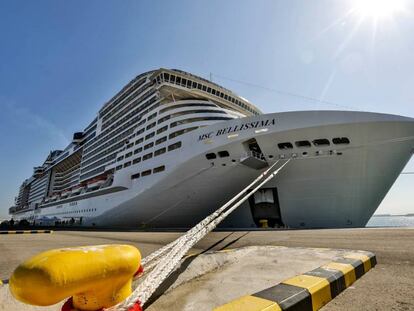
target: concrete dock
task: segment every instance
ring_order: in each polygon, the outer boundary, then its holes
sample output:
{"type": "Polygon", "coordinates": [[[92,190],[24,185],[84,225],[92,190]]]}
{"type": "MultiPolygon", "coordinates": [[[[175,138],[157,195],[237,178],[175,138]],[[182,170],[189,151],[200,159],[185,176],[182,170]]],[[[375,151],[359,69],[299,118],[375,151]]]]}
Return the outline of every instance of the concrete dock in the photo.
{"type": "MultiPolygon", "coordinates": [[[[336,250],[342,249],[371,251],[376,254],[378,263],[376,267],[321,309],[324,310],[414,310],[414,229],[371,229],[300,230],[294,231],[258,231],[212,232],[195,247],[194,252],[200,252],[208,249],[212,250],[233,249],[252,246],[278,246],[269,251],[268,255],[258,260],[260,268],[265,266],[265,257],[269,257],[269,267],[275,274],[274,280],[279,281],[288,275],[293,276],[317,266],[336,254],[336,250]],[[311,250],[311,248],[329,248],[333,250],[311,250]],[[303,268],[300,264],[300,257],[304,258],[303,268]],[[285,273],[283,276],[277,271],[278,267],[285,273]],[[276,248],[282,245],[289,248],[276,248]],[[289,258],[296,259],[289,262],[289,258]]],[[[39,252],[53,248],[88,245],[119,243],[133,244],[139,248],[144,256],[173,240],[183,233],[159,232],[102,232],[80,231],[57,231],[52,234],[4,235],[0,236],[0,279],[7,279],[18,264],[27,258],[39,252]]],[[[12,303],[6,286],[0,289],[0,310],[12,311],[19,306],[12,303]]],[[[169,293],[155,302],[149,309],[160,310],[167,303],[170,295],[172,300],[178,297],[177,291],[169,293]]],[[[202,277],[207,283],[215,280],[214,271],[210,271],[202,277]]],[[[30,307],[23,310],[58,310],[58,306],[46,308],[30,307]]],[[[181,294],[185,295],[185,287],[179,286],[181,294]]],[[[174,310],[184,309],[177,304],[174,310]]],[[[244,260],[255,259],[246,256],[244,260]]],[[[260,278],[259,271],[256,278],[260,278]]]]}

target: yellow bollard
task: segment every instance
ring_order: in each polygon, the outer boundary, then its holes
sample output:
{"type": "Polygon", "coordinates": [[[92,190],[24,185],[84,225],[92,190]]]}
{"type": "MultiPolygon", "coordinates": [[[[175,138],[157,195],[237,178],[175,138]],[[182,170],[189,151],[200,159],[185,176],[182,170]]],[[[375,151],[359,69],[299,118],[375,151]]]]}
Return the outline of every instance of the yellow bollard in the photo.
{"type": "Polygon", "coordinates": [[[73,295],[73,307],[79,310],[97,310],[112,306],[126,299],[132,292],[131,284],[133,276],[140,269],[141,255],[137,248],[127,245],[102,245],[94,246],[56,249],[44,252],[34,256],[17,267],[10,279],[9,289],[16,299],[28,304],[40,306],[47,306],[55,304],[73,295]]]}

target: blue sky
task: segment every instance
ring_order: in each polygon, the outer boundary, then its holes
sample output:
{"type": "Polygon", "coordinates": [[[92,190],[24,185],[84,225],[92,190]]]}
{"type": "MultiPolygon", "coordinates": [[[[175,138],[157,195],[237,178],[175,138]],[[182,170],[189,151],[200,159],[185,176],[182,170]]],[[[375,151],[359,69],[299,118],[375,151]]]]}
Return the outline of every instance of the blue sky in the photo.
{"type": "MultiPolygon", "coordinates": [[[[101,106],[137,74],[159,67],[178,68],[209,78],[211,72],[214,81],[227,87],[253,102],[266,112],[318,109],[350,109],[392,113],[414,117],[414,57],[414,4],[406,1],[405,10],[377,19],[375,28],[373,17],[349,11],[355,8],[356,0],[336,0],[184,1],[39,1],[0,0],[0,130],[2,134],[0,145],[0,218],[5,217],[21,182],[31,174],[33,166],[40,164],[51,149],[63,148],[68,142],[73,132],[83,129],[94,117],[101,106]],[[317,102],[280,94],[269,89],[285,91],[327,101],[317,102]],[[239,80],[258,85],[262,88],[232,81],[239,80]]],[[[414,212],[410,197],[414,180],[414,175],[401,175],[377,212],[402,213],[414,212]]],[[[405,170],[414,172],[414,161],[411,161],[405,170]]]]}

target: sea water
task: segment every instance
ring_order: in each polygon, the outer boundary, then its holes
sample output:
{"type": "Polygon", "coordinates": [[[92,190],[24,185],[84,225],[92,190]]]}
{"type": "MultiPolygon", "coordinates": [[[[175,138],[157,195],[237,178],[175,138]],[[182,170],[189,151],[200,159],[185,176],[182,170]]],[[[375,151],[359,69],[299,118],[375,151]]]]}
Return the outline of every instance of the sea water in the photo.
{"type": "Polygon", "coordinates": [[[414,216],[373,216],[369,221],[366,226],[367,227],[414,227],[414,216]]]}

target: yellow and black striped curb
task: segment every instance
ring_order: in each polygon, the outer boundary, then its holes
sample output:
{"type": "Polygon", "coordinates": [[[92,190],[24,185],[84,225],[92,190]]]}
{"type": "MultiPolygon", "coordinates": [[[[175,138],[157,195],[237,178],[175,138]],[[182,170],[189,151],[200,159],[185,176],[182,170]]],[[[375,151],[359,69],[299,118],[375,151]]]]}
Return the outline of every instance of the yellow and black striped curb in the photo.
{"type": "Polygon", "coordinates": [[[283,310],[296,311],[313,311],[318,310],[347,288],[363,275],[376,265],[376,258],[374,253],[361,251],[359,252],[348,253],[342,257],[311,271],[284,281],[277,285],[254,294],[242,297],[214,309],[216,311],[279,311],[283,310]]]}
{"type": "Polygon", "coordinates": [[[53,230],[15,230],[13,231],[0,231],[0,234],[30,234],[47,233],[53,233],[53,230]]]}

